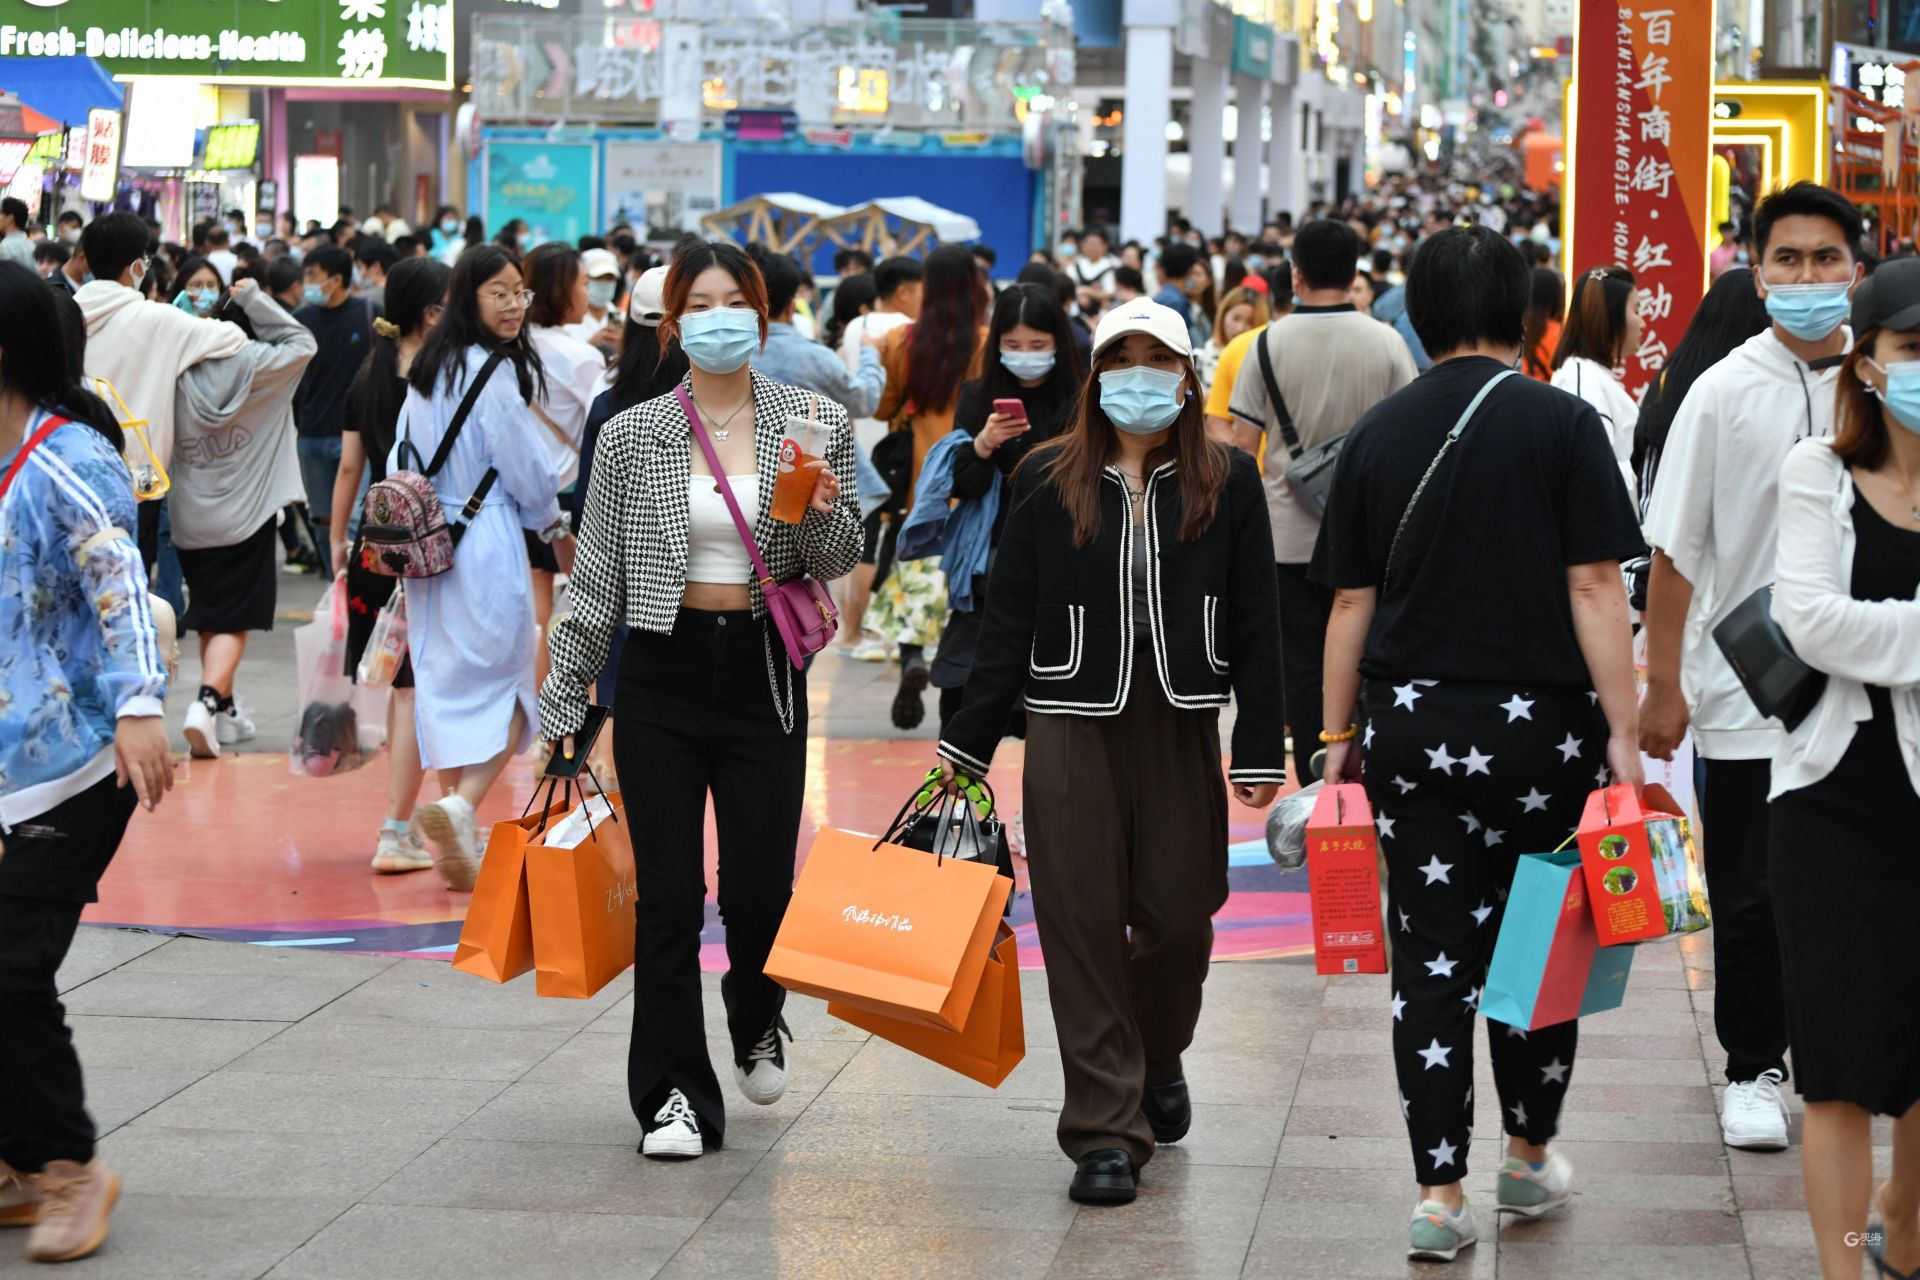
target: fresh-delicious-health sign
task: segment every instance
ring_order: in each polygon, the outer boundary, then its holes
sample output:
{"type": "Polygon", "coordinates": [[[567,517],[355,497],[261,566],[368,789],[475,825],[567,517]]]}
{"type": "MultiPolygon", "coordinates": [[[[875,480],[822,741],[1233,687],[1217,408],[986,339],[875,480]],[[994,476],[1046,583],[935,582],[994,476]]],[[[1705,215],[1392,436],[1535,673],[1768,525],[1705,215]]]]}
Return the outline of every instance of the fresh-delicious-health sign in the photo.
{"type": "Polygon", "coordinates": [[[171,0],[0,0],[0,57],[92,57],[116,76],[179,76],[206,82],[445,87],[451,86],[455,0],[171,0]]]}
{"type": "Polygon", "coordinates": [[[1619,4],[1583,0],[1580,6],[1568,161],[1570,273],[1619,264],[1635,273],[1645,327],[1640,347],[1625,356],[1626,388],[1637,395],[1664,367],[1700,300],[1706,283],[1705,243],[1710,215],[1713,30],[1712,0],[1625,0],[1619,4]]]}

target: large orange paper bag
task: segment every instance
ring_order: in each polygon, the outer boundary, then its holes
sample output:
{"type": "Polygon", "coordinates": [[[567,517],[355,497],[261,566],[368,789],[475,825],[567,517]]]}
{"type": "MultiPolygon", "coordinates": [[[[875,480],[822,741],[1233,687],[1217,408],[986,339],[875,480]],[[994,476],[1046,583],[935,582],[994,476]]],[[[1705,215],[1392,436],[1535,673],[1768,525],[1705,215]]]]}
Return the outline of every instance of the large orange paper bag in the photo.
{"type": "Polygon", "coordinates": [[[544,997],[589,999],[634,962],[636,875],[633,851],[620,795],[593,796],[551,827],[540,842],[526,849],[526,873],[530,904],[537,995],[544,997]]]}
{"type": "Polygon", "coordinates": [[[964,1028],[957,1032],[943,1031],[830,1001],[828,1011],[833,1016],[996,1089],[1024,1057],[1025,1046],[1016,938],[1004,923],[982,975],[981,985],[964,1028]]]}
{"type": "Polygon", "coordinates": [[[453,967],[497,983],[507,982],[533,968],[532,933],[525,874],[525,854],[528,844],[568,810],[564,800],[516,820],[493,824],[456,950],[453,967]]]}
{"type": "Polygon", "coordinates": [[[949,1032],[965,1028],[1011,885],[991,864],[942,858],[846,832],[823,827],[814,841],[764,969],[790,990],[949,1032]]]}

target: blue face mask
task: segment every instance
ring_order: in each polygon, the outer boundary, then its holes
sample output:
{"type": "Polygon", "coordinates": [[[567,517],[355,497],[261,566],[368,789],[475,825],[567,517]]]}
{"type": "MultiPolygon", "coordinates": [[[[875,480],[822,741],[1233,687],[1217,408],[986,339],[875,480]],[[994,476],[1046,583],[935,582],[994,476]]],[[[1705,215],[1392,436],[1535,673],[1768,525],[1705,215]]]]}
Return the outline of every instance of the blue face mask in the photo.
{"type": "Polygon", "coordinates": [[[459,223],[457,219],[452,218],[448,218],[441,221],[439,225],[442,233],[449,237],[455,235],[459,229],[459,223]]]}
{"type": "Polygon", "coordinates": [[[192,308],[197,315],[204,317],[212,314],[219,300],[219,289],[212,287],[205,287],[192,291],[192,308]]]}
{"type": "Polygon", "coordinates": [[[679,320],[679,340],[690,362],[704,371],[715,374],[729,374],[739,369],[760,345],[759,317],[752,309],[738,307],[726,307],[685,314],[679,320]]]}
{"type": "Polygon", "coordinates": [[[1819,341],[1829,336],[1845,322],[1850,309],[1848,291],[1852,284],[1848,282],[1825,284],[1769,285],[1764,303],[1769,316],[1791,335],[1802,341],[1819,341]]]}
{"type": "Polygon", "coordinates": [[[587,289],[589,306],[597,310],[606,310],[613,301],[616,286],[614,281],[603,279],[589,279],[587,289]]]}
{"type": "Polygon", "coordinates": [[[1100,403],[1102,410],[1117,429],[1130,434],[1149,435],[1163,430],[1176,419],[1184,406],[1182,391],[1184,375],[1140,366],[1106,371],[1100,375],[1100,403]]]}
{"type": "Polygon", "coordinates": [[[322,286],[314,283],[309,283],[304,286],[303,295],[303,301],[305,305],[314,306],[323,306],[327,300],[326,292],[322,286]]]}
{"type": "Polygon", "coordinates": [[[1053,350],[1041,351],[1010,351],[1003,348],[1000,353],[1001,364],[1017,379],[1034,380],[1043,378],[1052,372],[1056,363],[1056,354],[1053,350]]]}
{"type": "Polygon", "coordinates": [[[1885,392],[1876,392],[1885,403],[1891,417],[1907,430],[1920,435],[1920,362],[1907,361],[1884,367],[1869,357],[1866,361],[1884,374],[1887,384],[1885,392]]]}

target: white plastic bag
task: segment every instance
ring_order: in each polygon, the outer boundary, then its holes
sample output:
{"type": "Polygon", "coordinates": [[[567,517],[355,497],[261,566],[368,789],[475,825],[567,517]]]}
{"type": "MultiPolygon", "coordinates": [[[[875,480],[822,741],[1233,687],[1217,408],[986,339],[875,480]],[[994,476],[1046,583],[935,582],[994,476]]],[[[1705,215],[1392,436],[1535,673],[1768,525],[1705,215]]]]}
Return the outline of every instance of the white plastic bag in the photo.
{"type": "Polygon", "coordinates": [[[396,581],[392,594],[377,616],[367,645],[361,657],[357,670],[358,683],[364,689],[386,689],[391,687],[407,655],[407,621],[403,583],[396,581]]]}
{"type": "Polygon", "coordinates": [[[1266,824],[1266,840],[1269,854],[1275,864],[1283,870],[1294,870],[1304,865],[1306,858],[1305,831],[1323,785],[1322,781],[1316,781],[1276,803],[1269,813],[1266,824]]]}
{"type": "Polygon", "coordinates": [[[613,817],[613,808],[604,795],[594,795],[571,811],[549,829],[541,843],[550,848],[575,848],[586,840],[598,824],[613,817]]]}
{"type": "Polygon", "coordinates": [[[346,594],[342,582],[331,585],[316,607],[313,622],[294,629],[300,714],[289,752],[289,769],[295,776],[324,777],[360,767],[365,761],[359,740],[354,686],[345,673],[346,594]]]}

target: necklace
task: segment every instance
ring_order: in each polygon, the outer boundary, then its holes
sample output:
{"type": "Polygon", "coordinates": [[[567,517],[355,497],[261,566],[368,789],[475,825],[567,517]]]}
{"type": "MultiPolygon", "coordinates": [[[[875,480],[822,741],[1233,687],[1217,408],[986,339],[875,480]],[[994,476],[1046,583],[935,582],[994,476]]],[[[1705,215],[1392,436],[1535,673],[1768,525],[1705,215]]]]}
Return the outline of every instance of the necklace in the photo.
{"type": "MultiPolygon", "coordinates": [[[[746,407],[752,404],[753,400],[751,394],[722,419],[718,424],[708,424],[708,430],[717,441],[724,442],[729,439],[730,433],[727,429],[746,407]]],[[[708,417],[712,416],[711,411],[700,405],[699,400],[688,392],[698,410],[708,417]]]]}

